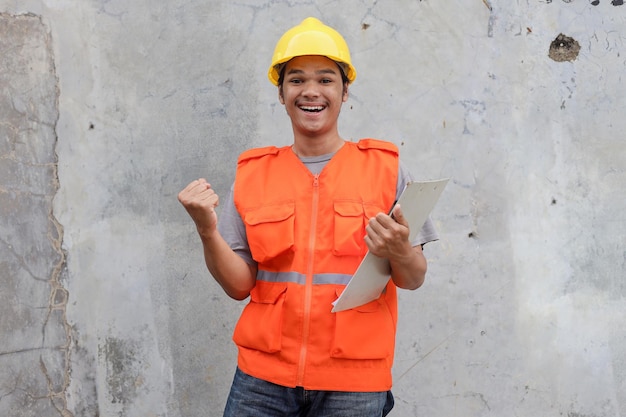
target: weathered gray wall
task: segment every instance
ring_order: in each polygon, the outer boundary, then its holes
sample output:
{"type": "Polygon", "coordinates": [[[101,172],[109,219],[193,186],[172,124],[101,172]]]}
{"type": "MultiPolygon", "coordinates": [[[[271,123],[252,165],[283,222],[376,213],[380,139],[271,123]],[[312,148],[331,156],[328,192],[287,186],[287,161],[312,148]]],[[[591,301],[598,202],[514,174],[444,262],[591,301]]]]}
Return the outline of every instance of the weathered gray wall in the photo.
{"type": "Polygon", "coordinates": [[[367,136],[389,139],[401,147],[403,159],[418,179],[452,178],[433,214],[442,239],[426,248],[430,269],[427,284],[416,292],[402,292],[394,390],[398,402],[392,416],[477,416],[618,417],[626,415],[626,168],[625,119],[626,10],[621,1],[539,0],[238,1],[0,0],[0,416],[82,416],[220,416],[236,361],[230,333],[243,304],[229,300],[206,273],[194,228],[175,196],[192,178],[207,177],[222,195],[231,184],[237,154],[250,146],[290,143],[290,124],[265,74],[275,42],[283,31],[311,14],[342,31],[350,46],[358,75],[342,114],[341,131],[349,140],[367,136]],[[549,47],[560,33],[572,38],[581,46],[575,59],[557,62],[549,47]]]}
{"type": "Polygon", "coordinates": [[[53,409],[62,410],[66,409],[65,394],[69,383],[70,329],[65,313],[68,293],[60,282],[65,259],[61,246],[63,230],[52,214],[52,201],[58,189],[55,147],[56,139],[54,128],[58,117],[57,101],[58,93],[50,37],[40,19],[34,16],[12,17],[0,14],[0,166],[0,366],[0,414],[4,416],[32,416],[51,415],[48,410],[53,409]]]}

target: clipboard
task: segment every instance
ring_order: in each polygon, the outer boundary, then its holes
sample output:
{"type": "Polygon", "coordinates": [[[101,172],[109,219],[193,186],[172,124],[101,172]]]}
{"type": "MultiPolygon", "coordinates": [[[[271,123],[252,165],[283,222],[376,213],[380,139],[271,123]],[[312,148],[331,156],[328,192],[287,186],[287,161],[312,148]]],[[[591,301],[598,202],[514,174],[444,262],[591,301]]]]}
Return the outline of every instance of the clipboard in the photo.
{"type": "MultiPolygon", "coordinates": [[[[389,262],[386,258],[381,258],[368,251],[353,276],[340,296],[333,304],[332,312],[339,312],[360,306],[378,298],[389,281],[391,272],[389,262]]],[[[409,225],[410,232],[409,241],[413,241],[419,232],[439,198],[449,179],[442,179],[433,181],[417,182],[411,182],[407,184],[396,204],[401,204],[403,214],[409,225]]]]}

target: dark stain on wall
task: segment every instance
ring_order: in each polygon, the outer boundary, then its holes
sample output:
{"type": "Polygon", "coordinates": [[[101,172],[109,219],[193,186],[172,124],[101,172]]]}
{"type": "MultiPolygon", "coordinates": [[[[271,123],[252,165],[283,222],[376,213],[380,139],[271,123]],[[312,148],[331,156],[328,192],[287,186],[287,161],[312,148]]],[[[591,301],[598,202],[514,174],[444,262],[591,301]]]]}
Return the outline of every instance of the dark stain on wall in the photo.
{"type": "Polygon", "coordinates": [[[136,396],[138,391],[142,385],[143,379],[140,371],[142,360],[141,346],[136,341],[119,339],[112,337],[107,337],[104,345],[100,346],[99,353],[106,364],[106,379],[111,403],[118,403],[126,405],[132,403],[136,396]]]}
{"type": "MultiPolygon", "coordinates": [[[[624,0],[612,0],[611,3],[614,6],[621,6],[624,4],[624,0]]],[[[593,0],[592,2],[591,0],[591,5],[596,6],[597,6],[600,4],[600,0],[593,0]]]]}
{"type": "MultiPolygon", "coordinates": [[[[621,6],[624,4],[624,0],[611,0],[611,4],[614,6],[621,6]]],[[[600,0],[593,0],[589,3],[594,6],[598,6],[600,4],[600,0]]],[[[554,1],[552,0],[543,0],[544,3],[550,4],[554,1]]],[[[573,3],[573,0],[561,0],[565,3],[573,3]]],[[[484,3],[487,0],[483,0],[484,3]]]]}

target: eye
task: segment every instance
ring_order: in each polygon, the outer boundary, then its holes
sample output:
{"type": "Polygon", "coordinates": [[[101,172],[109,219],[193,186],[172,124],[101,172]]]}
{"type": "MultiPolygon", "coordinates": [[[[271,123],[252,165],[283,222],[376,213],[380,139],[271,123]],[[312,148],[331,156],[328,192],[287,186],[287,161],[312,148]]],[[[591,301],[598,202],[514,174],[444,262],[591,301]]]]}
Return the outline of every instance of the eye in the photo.
{"type": "Polygon", "coordinates": [[[333,82],[333,80],[329,78],[323,78],[321,81],[322,84],[328,84],[333,82]]]}
{"type": "Polygon", "coordinates": [[[300,84],[302,82],[301,79],[297,78],[293,78],[289,80],[289,83],[294,84],[300,84]]]}

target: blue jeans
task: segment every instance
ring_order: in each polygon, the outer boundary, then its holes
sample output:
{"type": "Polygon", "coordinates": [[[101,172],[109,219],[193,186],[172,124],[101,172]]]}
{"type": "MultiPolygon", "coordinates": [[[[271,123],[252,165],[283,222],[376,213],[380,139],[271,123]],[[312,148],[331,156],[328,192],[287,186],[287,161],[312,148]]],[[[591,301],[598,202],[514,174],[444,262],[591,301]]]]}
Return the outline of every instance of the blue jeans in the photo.
{"type": "Polygon", "coordinates": [[[305,390],[301,387],[291,388],[278,385],[247,375],[237,368],[234,379],[224,412],[224,417],[385,417],[393,407],[394,401],[391,391],[381,392],[357,392],[317,391],[305,390]]]}

